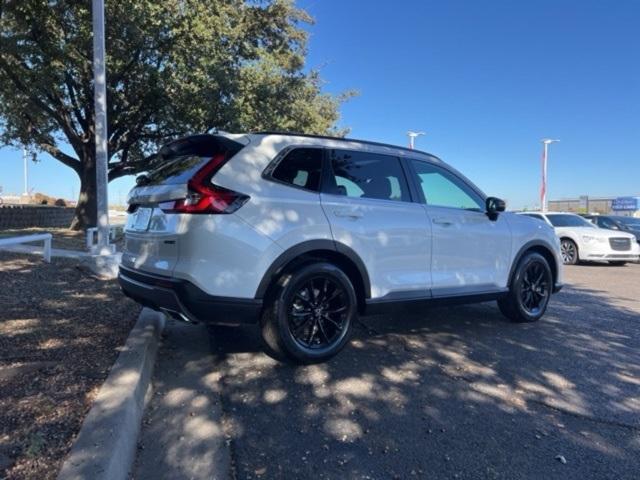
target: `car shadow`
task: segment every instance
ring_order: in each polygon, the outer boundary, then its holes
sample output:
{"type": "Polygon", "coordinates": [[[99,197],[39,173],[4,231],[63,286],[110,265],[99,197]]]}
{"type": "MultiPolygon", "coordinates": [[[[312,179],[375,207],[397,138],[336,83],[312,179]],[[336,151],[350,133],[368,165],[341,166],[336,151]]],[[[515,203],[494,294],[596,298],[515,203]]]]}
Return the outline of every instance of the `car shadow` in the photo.
{"type": "Polygon", "coordinates": [[[640,469],[640,444],[636,443],[640,422],[640,356],[639,313],[617,297],[607,297],[597,290],[569,287],[554,297],[545,318],[534,324],[511,324],[503,318],[494,303],[402,312],[389,316],[363,317],[355,328],[349,347],[326,364],[299,366],[280,363],[263,354],[258,328],[212,330],[211,342],[222,376],[222,401],[232,429],[231,439],[237,460],[238,478],[248,478],[262,471],[260,478],[315,478],[320,470],[325,478],[490,477],[590,478],[599,477],[634,478],[640,469]],[[556,456],[570,455],[570,471],[556,456]]]}

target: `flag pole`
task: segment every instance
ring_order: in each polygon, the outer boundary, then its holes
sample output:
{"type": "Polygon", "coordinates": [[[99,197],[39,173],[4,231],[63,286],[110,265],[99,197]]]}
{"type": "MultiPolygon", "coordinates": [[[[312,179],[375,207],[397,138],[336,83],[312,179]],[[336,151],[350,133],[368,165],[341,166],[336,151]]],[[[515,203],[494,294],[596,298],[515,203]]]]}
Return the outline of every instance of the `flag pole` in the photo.
{"type": "Polygon", "coordinates": [[[543,143],[542,168],[542,180],[540,193],[541,201],[541,212],[547,212],[548,208],[547,203],[547,174],[548,152],[548,148],[551,143],[560,142],[556,139],[544,139],[540,141],[543,143]]]}

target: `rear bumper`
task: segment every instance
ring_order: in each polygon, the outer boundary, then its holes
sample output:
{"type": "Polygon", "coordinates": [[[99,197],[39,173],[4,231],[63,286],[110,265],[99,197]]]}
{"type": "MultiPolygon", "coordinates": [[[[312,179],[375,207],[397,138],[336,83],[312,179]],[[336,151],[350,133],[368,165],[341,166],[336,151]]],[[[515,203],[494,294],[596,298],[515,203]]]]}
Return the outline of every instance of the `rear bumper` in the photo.
{"type": "Polygon", "coordinates": [[[206,293],[188,281],[144,272],[126,267],[120,266],[118,280],[124,294],[142,305],[182,317],[190,321],[221,325],[235,325],[250,324],[258,322],[262,307],[262,300],[254,299],[213,296],[206,293]]]}

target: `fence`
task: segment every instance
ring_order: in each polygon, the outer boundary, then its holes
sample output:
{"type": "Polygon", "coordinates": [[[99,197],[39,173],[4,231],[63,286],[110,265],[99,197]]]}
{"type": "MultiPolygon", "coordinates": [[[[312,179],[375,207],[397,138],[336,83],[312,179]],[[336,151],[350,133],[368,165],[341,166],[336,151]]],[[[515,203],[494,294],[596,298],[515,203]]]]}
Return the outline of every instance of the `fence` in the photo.
{"type": "Polygon", "coordinates": [[[19,205],[0,205],[0,230],[37,227],[52,228],[58,227],[65,228],[69,226],[74,216],[74,208],[47,206],[19,205]]]}

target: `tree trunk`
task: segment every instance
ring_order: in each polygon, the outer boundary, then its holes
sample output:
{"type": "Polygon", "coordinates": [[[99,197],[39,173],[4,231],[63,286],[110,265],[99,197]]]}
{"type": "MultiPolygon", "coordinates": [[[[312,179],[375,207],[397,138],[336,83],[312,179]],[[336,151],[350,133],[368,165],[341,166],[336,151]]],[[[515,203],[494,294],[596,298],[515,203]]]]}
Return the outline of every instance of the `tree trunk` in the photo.
{"type": "Polygon", "coordinates": [[[75,230],[84,230],[87,228],[97,226],[97,196],[96,167],[95,157],[92,156],[82,163],[82,169],[79,174],[81,186],[74,217],[69,228],[75,230]]]}

